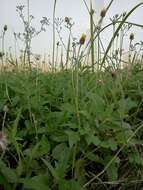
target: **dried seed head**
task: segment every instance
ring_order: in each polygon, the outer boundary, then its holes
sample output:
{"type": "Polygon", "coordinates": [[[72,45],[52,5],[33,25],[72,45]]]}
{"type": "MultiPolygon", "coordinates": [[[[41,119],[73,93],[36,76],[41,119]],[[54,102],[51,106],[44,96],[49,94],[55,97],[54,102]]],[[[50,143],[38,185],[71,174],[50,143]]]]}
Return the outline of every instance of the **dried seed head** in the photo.
{"type": "Polygon", "coordinates": [[[70,23],[70,18],[69,17],[65,17],[65,21],[67,24],[70,23]]]}
{"type": "Polygon", "coordinates": [[[4,53],[2,52],[0,52],[0,57],[1,59],[4,55],[4,53]]]}
{"type": "Polygon", "coordinates": [[[60,44],[59,40],[56,45],[59,46],[60,44]]]}
{"type": "Polygon", "coordinates": [[[7,25],[5,25],[3,29],[4,29],[5,33],[7,30],[7,25]]]}
{"type": "Polygon", "coordinates": [[[103,19],[106,15],[106,12],[107,10],[105,8],[101,10],[100,15],[103,19]]]}
{"type": "Polygon", "coordinates": [[[86,38],[86,34],[82,34],[82,35],[79,41],[80,45],[83,45],[85,42],[86,38]]]}
{"type": "Polygon", "coordinates": [[[118,14],[115,14],[115,15],[116,20],[119,16],[118,14]]]}
{"type": "Polygon", "coordinates": [[[125,12],[123,12],[122,16],[125,17],[127,13],[125,12]]]}
{"type": "Polygon", "coordinates": [[[134,40],[134,35],[135,34],[131,33],[129,38],[131,41],[134,40]]]}
{"type": "Polygon", "coordinates": [[[7,138],[5,133],[1,131],[0,132],[0,151],[5,151],[7,147],[7,138]]]}
{"type": "Polygon", "coordinates": [[[8,106],[6,105],[4,105],[3,110],[4,112],[8,112],[9,110],[8,106]]]}
{"type": "Polygon", "coordinates": [[[116,48],[115,53],[116,57],[117,56],[119,52],[116,48]]]}

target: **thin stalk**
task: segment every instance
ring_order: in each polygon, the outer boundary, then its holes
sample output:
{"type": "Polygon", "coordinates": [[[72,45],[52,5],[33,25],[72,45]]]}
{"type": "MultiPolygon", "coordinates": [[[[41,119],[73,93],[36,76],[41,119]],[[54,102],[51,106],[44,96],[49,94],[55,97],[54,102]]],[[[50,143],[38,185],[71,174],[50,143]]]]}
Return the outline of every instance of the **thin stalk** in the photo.
{"type": "Polygon", "coordinates": [[[66,67],[66,71],[68,67],[69,58],[70,52],[70,33],[69,35],[68,42],[66,56],[66,65],[65,63],[66,67]]]}
{"type": "Polygon", "coordinates": [[[56,71],[58,63],[58,57],[59,49],[59,45],[57,43],[56,54],[55,67],[55,71],[56,71]]]}
{"type": "MultiPolygon", "coordinates": [[[[143,28],[143,25],[134,23],[132,22],[125,21],[124,24],[129,24],[136,27],[143,28]]],[[[100,33],[104,32],[104,30],[105,30],[114,24],[113,22],[111,23],[110,23],[102,28],[100,29],[100,33]]],[[[88,48],[90,44],[90,39],[87,43],[87,44],[83,51],[85,52],[87,48],[88,48]]],[[[94,42],[98,36],[98,32],[94,37],[94,42]]],[[[120,23],[123,21],[118,21],[115,23],[120,23]]],[[[118,38],[118,33],[117,36],[118,38]]]]}
{"type": "Polygon", "coordinates": [[[92,4],[90,1],[90,36],[91,50],[91,58],[92,72],[94,72],[94,30],[93,26],[94,26],[93,20],[93,16],[94,12],[92,8],[92,4]]]}
{"type": "Polygon", "coordinates": [[[31,47],[30,49],[31,44],[30,35],[29,35],[30,21],[30,2],[29,1],[31,0],[27,0],[27,19],[28,25],[27,38],[28,38],[27,41],[27,47],[26,47],[28,62],[29,68],[31,68],[30,59],[30,51],[31,47]]]}
{"type": "Polygon", "coordinates": [[[57,0],[54,0],[54,4],[53,15],[53,46],[52,59],[52,71],[54,71],[55,63],[55,18],[56,6],[57,0]]]}
{"type": "Polygon", "coordinates": [[[4,68],[4,47],[5,35],[5,31],[3,31],[2,36],[2,54],[3,54],[1,58],[2,62],[2,72],[4,68]]]}
{"type": "Polygon", "coordinates": [[[130,9],[132,10],[128,12],[128,13],[121,22],[117,28],[113,36],[110,41],[105,53],[101,64],[101,70],[103,65],[104,64],[108,53],[111,47],[114,40],[118,34],[118,33],[127,19],[136,9],[142,5],[143,5],[143,1],[142,3],[140,3],[134,7],[132,8],[134,9],[130,9]]]}

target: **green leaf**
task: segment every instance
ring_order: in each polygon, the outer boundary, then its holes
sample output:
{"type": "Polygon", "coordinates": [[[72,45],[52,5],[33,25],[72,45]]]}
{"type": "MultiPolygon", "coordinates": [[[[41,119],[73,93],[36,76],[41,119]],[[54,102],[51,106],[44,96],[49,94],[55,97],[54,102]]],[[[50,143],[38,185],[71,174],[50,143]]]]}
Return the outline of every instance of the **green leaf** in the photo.
{"type": "Polygon", "coordinates": [[[83,190],[83,189],[77,181],[73,180],[60,180],[59,186],[59,190],[83,190]]]}
{"type": "Polygon", "coordinates": [[[86,140],[88,145],[93,144],[96,146],[98,146],[101,142],[98,136],[91,135],[87,135],[86,138],[86,140]]]}
{"type": "Polygon", "coordinates": [[[118,103],[119,105],[119,110],[122,114],[126,114],[127,113],[133,108],[137,107],[137,103],[134,101],[130,99],[132,98],[122,99],[124,98],[120,99],[118,103]]]}
{"type": "Polygon", "coordinates": [[[58,181],[59,181],[60,177],[59,177],[57,172],[56,171],[50,163],[51,162],[49,162],[43,158],[41,158],[43,162],[48,168],[54,178],[58,181]]]}
{"type": "MultiPolygon", "coordinates": [[[[110,166],[108,167],[106,171],[107,171],[108,179],[110,181],[116,181],[118,178],[118,171],[119,163],[119,159],[117,156],[117,159],[113,161],[112,162],[110,166]]],[[[104,161],[104,166],[105,168],[107,164],[111,161],[112,157],[113,156],[106,156],[105,160],[104,161]]]]}
{"type": "Polygon", "coordinates": [[[101,158],[97,155],[91,152],[88,153],[84,155],[89,159],[89,160],[94,161],[98,163],[101,163],[102,162],[102,158],[101,158]]]}
{"type": "Polygon", "coordinates": [[[12,183],[16,183],[18,179],[18,175],[17,177],[15,170],[10,168],[6,167],[5,163],[1,160],[0,161],[0,170],[1,172],[8,182],[12,183]]]}
{"type": "Polygon", "coordinates": [[[65,132],[67,133],[65,134],[68,134],[69,145],[71,149],[72,148],[74,144],[75,145],[80,139],[80,137],[78,132],[74,132],[74,131],[69,130],[65,132]]]}
{"type": "Polygon", "coordinates": [[[70,151],[66,144],[64,143],[62,143],[58,145],[53,149],[52,154],[52,155],[56,160],[60,161],[61,160],[67,160],[68,156],[69,158],[69,153],[70,151]]]}
{"type": "Polygon", "coordinates": [[[56,168],[55,169],[58,174],[58,176],[61,176],[59,177],[64,178],[66,171],[66,170],[68,166],[69,157],[71,153],[70,147],[69,149],[65,143],[60,143],[62,144],[57,145],[53,150],[52,154],[55,159],[57,160],[56,164],[56,168]]]}
{"type": "Polygon", "coordinates": [[[117,149],[117,145],[116,141],[112,138],[111,137],[108,141],[109,146],[113,152],[114,151],[117,149]]]}
{"type": "Polygon", "coordinates": [[[41,175],[37,175],[39,176],[35,176],[29,179],[20,179],[19,182],[24,184],[24,189],[27,188],[25,189],[36,190],[50,190],[47,183],[47,176],[41,175]]]}
{"type": "Polygon", "coordinates": [[[44,135],[43,134],[40,144],[40,150],[39,150],[42,155],[45,154],[49,153],[50,149],[50,144],[48,138],[44,135]]]}

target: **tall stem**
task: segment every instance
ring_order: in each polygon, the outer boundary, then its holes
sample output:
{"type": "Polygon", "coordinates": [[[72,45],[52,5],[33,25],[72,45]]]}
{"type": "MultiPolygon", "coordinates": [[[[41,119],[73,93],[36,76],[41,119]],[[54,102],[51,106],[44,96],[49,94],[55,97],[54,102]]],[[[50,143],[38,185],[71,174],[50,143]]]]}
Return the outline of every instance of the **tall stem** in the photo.
{"type": "Polygon", "coordinates": [[[91,50],[91,58],[92,70],[94,73],[94,29],[93,26],[94,28],[93,16],[94,12],[92,8],[92,4],[90,1],[90,36],[91,50]]]}
{"type": "Polygon", "coordinates": [[[54,4],[53,17],[53,50],[52,55],[53,53],[52,58],[52,69],[54,72],[55,62],[55,16],[56,6],[57,0],[54,0],[54,4]]]}
{"type": "Polygon", "coordinates": [[[30,2],[29,1],[31,0],[27,0],[27,19],[28,25],[27,38],[28,36],[27,41],[27,48],[26,46],[27,50],[27,55],[29,67],[31,68],[30,61],[30,55],[31,51],[30,53],[31,46],[30,48],[31,45],[31,42],[29,33],[30,31],[29,32],[30,24],[30,2]]]}

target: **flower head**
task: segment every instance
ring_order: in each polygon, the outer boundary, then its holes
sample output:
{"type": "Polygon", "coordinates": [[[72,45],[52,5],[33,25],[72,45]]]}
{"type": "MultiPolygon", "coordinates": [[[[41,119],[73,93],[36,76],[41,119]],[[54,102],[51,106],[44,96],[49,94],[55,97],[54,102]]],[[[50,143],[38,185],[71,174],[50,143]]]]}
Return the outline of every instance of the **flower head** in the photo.
{"type": "Polygon", "coordinates": [[[103,19],[106,15],[107,10],[105,8],[101,10],[100,15],[103,19]]]}
{"type": "Polygon", "coordinates": [[[3,28],[6,33],[7,30],[7,25],[4,25],[4,28],[3,28]]]}
{"type": "Polygon", "coordinates": [[[134,40],[134,35],[135,34],[131,33],[129,38],[130,38],[131,41],[134,40]]]}
{"type": "Polygon", "coordinates": [[[79,44],[82,45],[85,43],[86,38],[86,34],[83,33],[79,41],[79,44]]]}

